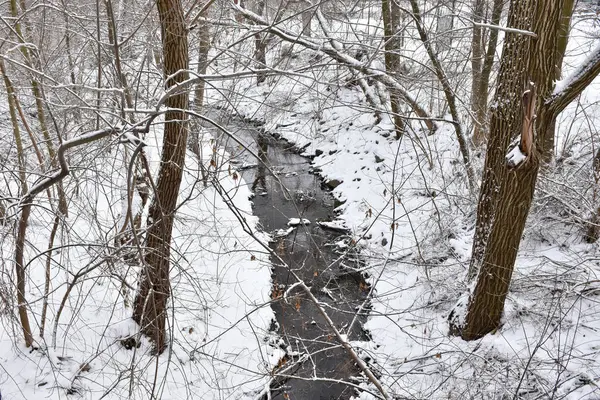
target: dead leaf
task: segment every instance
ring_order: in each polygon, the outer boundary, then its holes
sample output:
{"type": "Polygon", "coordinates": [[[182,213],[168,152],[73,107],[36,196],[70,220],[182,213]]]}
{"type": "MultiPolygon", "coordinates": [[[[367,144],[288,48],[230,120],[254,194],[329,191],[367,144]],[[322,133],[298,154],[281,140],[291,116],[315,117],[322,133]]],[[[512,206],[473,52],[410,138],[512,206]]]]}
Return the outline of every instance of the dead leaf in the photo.
{"type": "Polygon", "coordinates": [[[366,292],[370,289],[369,288],[368,284],[364,282],[360,282],[359,285],[359,290],[363,292],[366,292]]]}

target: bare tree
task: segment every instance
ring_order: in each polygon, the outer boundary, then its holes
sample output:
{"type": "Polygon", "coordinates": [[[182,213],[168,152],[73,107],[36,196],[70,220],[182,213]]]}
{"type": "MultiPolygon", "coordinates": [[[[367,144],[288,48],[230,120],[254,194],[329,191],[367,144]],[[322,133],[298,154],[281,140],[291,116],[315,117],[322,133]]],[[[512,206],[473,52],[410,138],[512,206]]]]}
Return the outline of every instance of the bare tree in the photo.
{"type": "Polygon", "coordinates": [[[544,151],[552,151],[543,147],[550,122],[600,73],[600,46],[595,50],[581,67],[567,80],[568,84],[558,90],[554,90],[556,48],[564,1],[513,1],[510,6],[508,26],[521,31],[508,32],[503,52],[494,103],[497,105],[493,111],[482,186],[479,200],[476,229],[469,275],[477,277],[475,287],[468,297],[465,316],[456,311],[450,315],[451,330],[466,340],[477,339],[499,327],[519,246],[533,197],[540,161],[544,151]],[[515,131],[521,131],[521,142],[506,155],[511,140],[515,131]]]}
{"type": "MultiPolygon", "coordinates": [[[[33,336],[30,324],[26,296],[26,277],[24,257],[26,238],[26,233],[32,205],[29,201],[28,203],[24,204],[21,210],[17,226],[17,233],[15,243],[15,268],[17,295],[18,312],[26,348],[33,345],[33,336]]],[[[17,149],[18,167],[18,173],[21,189],[21,195],[25,195],[28,191],[24,148],[18,121],[15,100],[15,95],[13,87],[7,75],[4,63],[0,58],[0,73],[2,74],[7,94],[10,116],[12,125],[15,144],[17,149]]]]}
{"type": "MultiPolygon", "coordinates": [[[[174,216],[181,182],[187,144],[187,117],[185,111],[188,107],[188,93],[183,90],[170,96],[165,103],[170,110],[166,112],[161,161],[156,190],[150,206],[144,263],[139,286],[139,291],[134,303],[133,319],[140,325],[141,331],[153,341],[158,355],[166,349],[166,307],[170,292],[169,272],[170,268],[170,251],[174,216]]],[[[167,90],[188,79],[189,58],[188,51],[187,32],[182,5],[179,0],[161,0],[157,2],[160,18],[163,49],[163,67],[167,90]]]]}

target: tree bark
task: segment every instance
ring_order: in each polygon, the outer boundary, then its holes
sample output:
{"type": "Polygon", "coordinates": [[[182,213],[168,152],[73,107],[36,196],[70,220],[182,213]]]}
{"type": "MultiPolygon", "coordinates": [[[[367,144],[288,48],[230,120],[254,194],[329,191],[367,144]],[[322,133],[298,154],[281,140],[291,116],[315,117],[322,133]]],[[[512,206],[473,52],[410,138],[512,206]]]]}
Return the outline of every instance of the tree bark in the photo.
{"type": "MultiPolygon", "coordinates": [[[[211,44],[210,37],[210,24],[206,19],[208,16],[208,10],[211,4],[211,0],[203,0],[199,5],[201,12],[196,19],[197,20],[198,42],[198,55],[197,68],[196,72],[200,75],[206,74],[209,62],[208,56],[211,44]]],[[[189,138],[189,146],[192,151],[198,158],[203,182],[205,187],[208,185],[208,172],[202,160],[202,147],[200,141],[200,134],[202,130],[198,120],[193,120],[189,138]]],[[[204,104],[205,90],[205,81],[201,80],[194,86],[194,93],[193,110],[200,115],[204,104]]]]}
{"type": "MultiPolygon", "coordinates": [[[[481,26],[477,24],[473,26],[471,56],[472,78],[471,101],[471,110],[473,117],[474,130],[473,137],[473,143],[477,146],[483,143],[485,139],[482,136],[482,128],[483,122],[478,119],[477,107],[481,102],[480,98],[482,95],[479,90],[481,83],[482,68],[484,55],[483,30],[481,26]]],[[[478,24],[483,20],[483,16],[485,11],[485,0],[474,0],[473,21],[478,24]]]]}
{"type": "MultiPolygon", "coordinates": [[[[254,34],[255,48],[255,53],[254,55],[256,68],[262,71],[262,72],[257,73],[257,86],[266,81],[267,74],[264,70],[266,67],[266,48],[267,44],[266,35],[263,33],[258,32],[254,34]]],[[[256,4],[256,10],[257,15],[262,16],[264,12],[265,4],[264,0],[259,0],[256,4]]]]}
{"type": "Polygon", "coordinates": [[[301,7],[305,7],[306,8],[301,11],[302,27],[303,25],[302,34],[310,38],[312,33],[311,28],[311,22],[312,18],[313,10],[309,8],[311,4],[309,3],[311,2],[304,2],[301,7]]]}
{"type": "MultiPolygon", "coordinates": [[[[166,112],[161,161],[155,193],[151,203],[147,223],[148,227],[144,260],[144,265],[140,279],[139,290],[134,303],[133,319],[140,325],[141,332],[154,342],[156,354],[162,353],[166,347],[166,307],[170,292],[169,270],[170,266],[170,250],[174,216],[184,166],[187,136],[187,119],[185,111],[188,107],[188,92],[182,92],[171,96],[165,104],[173,110],[166,112]]],[[[164,74],[167,78],[166,87],[170,88],[187,79],[189,63],[187,33],[182,5],[179,0],[157,0],[160,19],[164,63],[163,64],[164,74]]]]}

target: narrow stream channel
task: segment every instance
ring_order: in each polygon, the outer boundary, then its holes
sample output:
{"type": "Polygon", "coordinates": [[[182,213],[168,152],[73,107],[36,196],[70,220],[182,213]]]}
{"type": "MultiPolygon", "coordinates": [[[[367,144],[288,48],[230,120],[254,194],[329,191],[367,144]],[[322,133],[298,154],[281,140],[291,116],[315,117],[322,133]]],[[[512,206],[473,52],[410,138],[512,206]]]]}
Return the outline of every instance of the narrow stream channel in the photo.
{"type": "MultiPolygon", "coordinates": [[[[272,398],[284,400],[319,400],[348,399],[357,392],[354,388],[330,380],[352,381],[360,372],[344,349],[339,344],[317,308],[300,290],[292,290],[286,303],[280,296],[296,281],[290,273],[290,268],[310,287],[312,292],[323,305],[338,329],[349,336],[350,340],[367,339],[362,327],[365,316],[358,317],[349,333],[346,329],[353,321],[357,309],[366,299],[368,288],[362,274],[353,271],[361,266],[357,255],[341,258],[334,244],[345,237],[343,232],[322,228],[317,222],[334,220],[334,199],[311,169],[310,159],[298,155],[290,144],[263,133],[253,124],[231,119],[224,126],[258,156],[259,160],[239,145],[221,136],[221,140],[237,162],[243,178],[251,186],[254,193],[254,214],[258,217],[264,231],[272,233],[286,231],[291,218],[306,218],[311,224],[298,226],[287,235],[276,236],[270,246],[287,265],[283,265],[272,257],[272,299],[280,298],[272,306],[276,316],[278,332],[293,353],[311,355],[307,360],[291,369],[286,375],[294,375],[288,379],[278,379],[273,386],[272,398]],[[277,179],[269,170],[277,174],[277,179]]],[[[298,358],[291,356],[286,366],[298,358]]]]}

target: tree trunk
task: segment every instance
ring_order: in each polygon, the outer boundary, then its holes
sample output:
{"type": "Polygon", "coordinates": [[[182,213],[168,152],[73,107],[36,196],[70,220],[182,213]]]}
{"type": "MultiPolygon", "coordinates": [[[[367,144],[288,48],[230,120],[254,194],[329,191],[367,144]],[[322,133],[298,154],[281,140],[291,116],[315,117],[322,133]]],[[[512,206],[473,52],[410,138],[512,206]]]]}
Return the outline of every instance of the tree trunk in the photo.
{"type": "MultiPolygon", "coordinates": [[[[483,122],[478,119],[477,107],[481,102],[482,93],[479,90],[481,83],[482,68],[484,55],[483,30],[481,26],[476,25],[473,27],[471,57],[472,77],[471,102],[471,109],[474,128],[473,139],[473,143],[477,146],[481,145],[485,139],[482,128],[483,122]]],[[[485,11],[485,0],[474,0],[473,21],[478,24],[483,20],[483,15],[485,11]]]]}
{"type": "MultiPolygon", "coordinates": [[[[561,16],[559,27],[557,49],[556,47],[554,66],[555,64],[555,80],[560,80],[562,76],[562,66],[567,46],[571,19],[574,8],[574,0],[565,0],[562,7],[561,16]]],[[[556,119],[559,115],[554,115],[548,126],[548,130],[545,135],[546,139],[543,144],[543,148],[542,167],[546,166],[552,161],[554,153],[556,119]]]]}
{"type": "MultiPolygon", "coordinates": [[[[208,22],[203,19],[198,21],[198,43],[199,47],[198,52],[198,58],[197,73],[201,75],[206,74],[208,66],[208,55],[210,48],[210,26],[208,22]]],[[[196,85],[194,89],[194,102],[193,104],[195,112],[199,112],[202,108],[204,102],[205,84],[203,80],[201,80],[196,85]]],[[[208,9],[203,12],[202,17],[208,17],[208,9]]],[[[204,8],[203,4],[201,8],[204,8]]]]}
{"type": "Polygon", "coordinates": [[[302,25],[303,27],[302,34],[310,38],[312,33],[311,28],[311,23],[313,11],[310,7],[309,9],[310,3],[303,3],[302,7],[305,7],[305,9],[301,11],[302,25]]]}
{"type": "MultiPolygon", "coordinates": [[[[133,318],[140,326],[141,332],[154,342],[156,354],[162,353],[166,347],[166,307],[170,292],[169,269],[173,222],[184,165],[187,137],[187,119],[185,111],[188,107],[188,93],[184,92],[171,96],[166,103],[167,107],[177,109],[166,113],[161,161],[155,193],[151,203],[147,223],[148,227],[144,262],[139,289],[134,305],[133,318]]],[[[160,19],[164,63],[163,67],[165,77],[170,77],[165,83],[168,88],[188,79],[189,56],[188,51],[187,32],[182,5],[179,0],[157,0],[160,19]]]]}
{"type": "MultiPolygon", "coordinates": [[[[484,53],[484,29],[475,25],[473,34],[472,86],[471,109],[472,110],[474,130],[472,139],[474,146],[480,146],[487,140],[488,134],[488,119],[487,112],[490,77],[495,57],[496,49],[498,38],[498,30],[494,29],[490,30],[487,48],[484,53]]],[[[491,25],[499,25],[504,3],[504,0],[494,0],[491,19],[491,25]]],[[[475,17],[476,22],[481,21],[484,10],[480,4],[485,0],[476,0],[475,17]]]]}
{"type": "MultiPolygon", "coordinates": [[[[382,15],[384,30],[385,66],[388,73],[397,79],[400,72],[400,57],[399,52],[401,48],[401,40],[398,31],[401,21],[402,13],[397,3],[398,0],[382,0],[382,15]]],[[[400,139],[404,133],[405,127],[405,123],[400,114],[400,96],[393,88],[389,88],[390,96],[391,110],[393,117],[396,139],[400,139]]]]}
{"type": "Polygon", "coordinates": [[[554,79],[554,56],[557,40],[557,28],[563,1],[547,0],[512,0],[510,9],[508,26],[524,30],[531,30],[537,34],[537,38],[508,32],[505,42],[498,81],[498,86],[494,103],[498,105],[492,112],[491,133],[487,150],[483,182],[479,202],[475,237],[469,276],[478,276],[475,288],[469,297],[467,311],[463,322],[451,316],[451,331],[466,340],[477,339],[499,327],[500,322],[519,246],[532,200],[539,167],[538,152],[532,151],[527,160],[516,168],[508,167],[505,158],[506,151],[514,132],[520,131],[525,120],[520,97],[528,80],[533,82],[541,99],[537,101],[536,131],[541,134],[535,138],[535,145],[540,151],[548,124],[553,113],[544,100],[550,96],[554,79]]]}
{"type": "MultiPolygon", "coordinates": [[[[27,227],[31,209],[31,202],[23,205],[17,227],[17,234],[15,240],[15,268],[17,295],[17,307],[21,326],[26,347],[30,347],[33,342],[33,337],[28,315],[26,298],[25,294],[26,290],[26,279],[24,257],[24,251],[27,227]]],[[[28,191],[27,181],[25,171],[25,160],[22,140],[18,122],[13,87],[7,75],[2,58],[0,61],[0,73],[3,77],[7,93],[9,112],[13,129],[13,135],[17,149],[18,167],[18,174],[21,187],[21,195],[24,196],[28,191]]]]}
{"type": "MultiPolygon", "coordinates": [[[[208,55],[210,48],[210,24],[204,19],[208,16],[209,0],[204,0],[199,6],[203,11],[198,20],[197,26],[198,36],[198,62],[196,72],[200,75],[206,74],[208,66],[208,55]]],[[[200,143],[200,137],[201,127],[198,120],[193,120],[189,140],[189,146],[192,151],[198,158],[203,182],[205,187],[208,185],[209,174],[202,160],[202,147],[200,143]]],[[[200,80],[194,87],[194,93],[193,110],[197,113],[201,113],[204,102],[205,92],[205,84],[204,80],[200,80]]]]}
{"type": "MultiPolygon", "coordinates": [[[[255,48],[255,66],[257,69],[264,70],[266,67],[266,48],[267,44],[266,35],[262,33],[258,32],[254,34],[255,48]]],[[[264,12],[265,4],[264,0],[259,0],[256,4],[256,11],[257,15],[262,16],[264,12]]],[[[257,73],[257,86],[266,81],[267,75],[265,71],[257,73]]]]}

